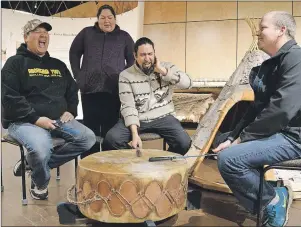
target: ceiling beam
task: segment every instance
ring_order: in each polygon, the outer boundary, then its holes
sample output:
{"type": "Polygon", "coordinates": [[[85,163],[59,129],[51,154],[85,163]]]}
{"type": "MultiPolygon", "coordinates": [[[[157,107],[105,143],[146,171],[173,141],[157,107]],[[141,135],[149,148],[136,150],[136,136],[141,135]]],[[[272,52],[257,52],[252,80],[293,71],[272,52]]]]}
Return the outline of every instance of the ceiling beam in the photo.
{"type": "Polygon", "coordinates": [[[106,4],[111,5],[114,9],[117,15],[120,14],[124,13],[128,11],[132,10],[138,6],[138,1],[125,1],[127,2],[119,1],[91,1],[93,2],[89,2],[81,4],[77,6],[53,15],[53,17],[59,17],[80,18],[89,18],[96,17],[97,13],[99,7],[106,4]]]}

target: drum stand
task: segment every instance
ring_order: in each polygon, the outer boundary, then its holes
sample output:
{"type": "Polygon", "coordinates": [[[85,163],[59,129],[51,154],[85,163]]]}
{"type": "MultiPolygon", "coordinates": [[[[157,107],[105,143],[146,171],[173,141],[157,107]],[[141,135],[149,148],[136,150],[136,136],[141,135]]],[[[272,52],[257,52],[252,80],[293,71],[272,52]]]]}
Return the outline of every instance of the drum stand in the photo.
{"type": "MultiPolygon", "coordinates": [[[[67,225],[77,225],[82,224],[91,225],[96,224],[97,226],[101,226],[101,222],[85,217],[80,211],[77,205],[67,202],[62,202],[57,205],[57,210],[60,224],[67,225]]],[[[185,210],[193,210],[200,209],[201,196],[201,192],[199,188],[195,186],[189,184],[188,186],[187,195],[187,204],[185,210]]],[[[151,220],[147,220],[143,223],[139,223],[141,224],[141,226],[149,227],[153,227],[157,226],[155,222],[151,220]]],[[[104,225],[108,225],[107,223],[103,223],[104,225]]],[[[118,225],[117,223],[116,226],[118,225]]]]}
{"type": "MultiPolygon", "coordinates": [[[[83,224],[90,225],[97,224],[97,226],[101,226],[101,222],[91,219],[88,218],[83,215],[78,208],[78,206],[68,202],[62,202],[57,205],[57,210],[60,224],[67,225],[79,225],[83,224]]],[[[150,220],[147,220],[143,223],[141,223],[141,226],[150,227],[154,227],[156,226],[155,222],[154,222],[150,220]]],[[[109,225],[106,223],[104,223],[105,226],[109,225]]],[[[116,226],[118,225],[117,223],[116,226]]]]}

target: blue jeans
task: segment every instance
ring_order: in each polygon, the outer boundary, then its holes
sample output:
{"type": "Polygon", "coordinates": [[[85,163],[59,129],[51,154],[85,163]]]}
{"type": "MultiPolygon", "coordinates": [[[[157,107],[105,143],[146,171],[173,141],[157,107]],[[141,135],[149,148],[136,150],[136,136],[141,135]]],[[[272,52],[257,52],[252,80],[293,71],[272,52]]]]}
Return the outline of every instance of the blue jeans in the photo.
{"type": "MultiPolygon", "coordinates": [[[[245,208],[254,214],[256,213],[257,201],[259,190],[260,175],[258,169],[263,167],[265,165],[271,165],[280,162],[295,159],[301,157],[301,144],[296,142],[282,134],[278,133],[267,138],[247,142],[232,146],[222,151],[218,154],[218,168],[223,178],[235,196],[245,208]]],[[[275,191],[272,185],[265,181],[264,180],[263,191],[263,207],[266,207],[275,196],[275,191]]]]}
{"type": "Polygon", "coordinates": [[[96,140],[94,133],[88,128],[75,120],[64,123],[62,123],[58,119],[57,121],[60,127],[53,130],[47,130],[30,123],[13,123],[9,125],[8,130],[9,134],[26,148],[27,152],[26,158],[28,163],[32,170],[31,178],[38,188],[46,188],[50,179],[50,169],[55,168],[73,159],[79,155],[87,151],[95,144],[96,140]],[[65,144],[53,150],[52,137],[62,138],[65,140],[65,144]]]}

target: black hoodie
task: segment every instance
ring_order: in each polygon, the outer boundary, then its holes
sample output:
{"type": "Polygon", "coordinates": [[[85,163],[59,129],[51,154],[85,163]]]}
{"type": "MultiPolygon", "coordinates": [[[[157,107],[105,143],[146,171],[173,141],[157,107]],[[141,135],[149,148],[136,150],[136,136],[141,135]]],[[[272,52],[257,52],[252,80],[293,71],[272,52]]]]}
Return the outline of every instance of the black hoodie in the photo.
{"type": "Polygon", "coordinates": [[[2,94],[1,98],[2,106],[2,124],[4,128],[8,127],[11,122],[28,122],[34,124],[40,116],[44,116],[54,120],[58,119],[66,110],[74,115],[74,118],[77,114],[78,96],[78,87],[65,64],[60,60],[50,57],[48,51],[42,58],[27,50],[26,44],[22,44],[18,49],[16,55],[9,58],[6,62],[2,69],[1,74],[2,84],[1,82],[2,94]]]}
{"type": "Polygon", "coordinates": [[[70,62],[73,74],[78,84],[82,94],[100,92],[107,92],[116,96],[118,96],[118,81],[120,72],[129,67],[134,63],[134,42],[130,35],[125,31],[121,30],[117,24],[115,28],[112,32],[106,33],[101,30],[96,22],[94,26],[86,27],[77,35],[72,43],[69,54],[70,62]],[[83,55],[82,64],[80,67],[81,58],[83,55]]]}

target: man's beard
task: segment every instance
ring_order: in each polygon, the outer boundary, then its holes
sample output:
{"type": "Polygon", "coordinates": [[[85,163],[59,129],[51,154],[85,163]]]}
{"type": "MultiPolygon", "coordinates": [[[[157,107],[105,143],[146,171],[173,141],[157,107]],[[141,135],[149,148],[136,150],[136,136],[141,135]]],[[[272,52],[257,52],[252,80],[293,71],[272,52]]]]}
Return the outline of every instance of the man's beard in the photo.
{"type": "Polygon", "coordinates": [[[141,67],[136,61],[137,66],[140,68],[143,73],[149,76],[150,75],[154,72],[155,65],[152,63],[150,67],[146,68],[147,67],[143,67],[143,64],[141,67]]]}

